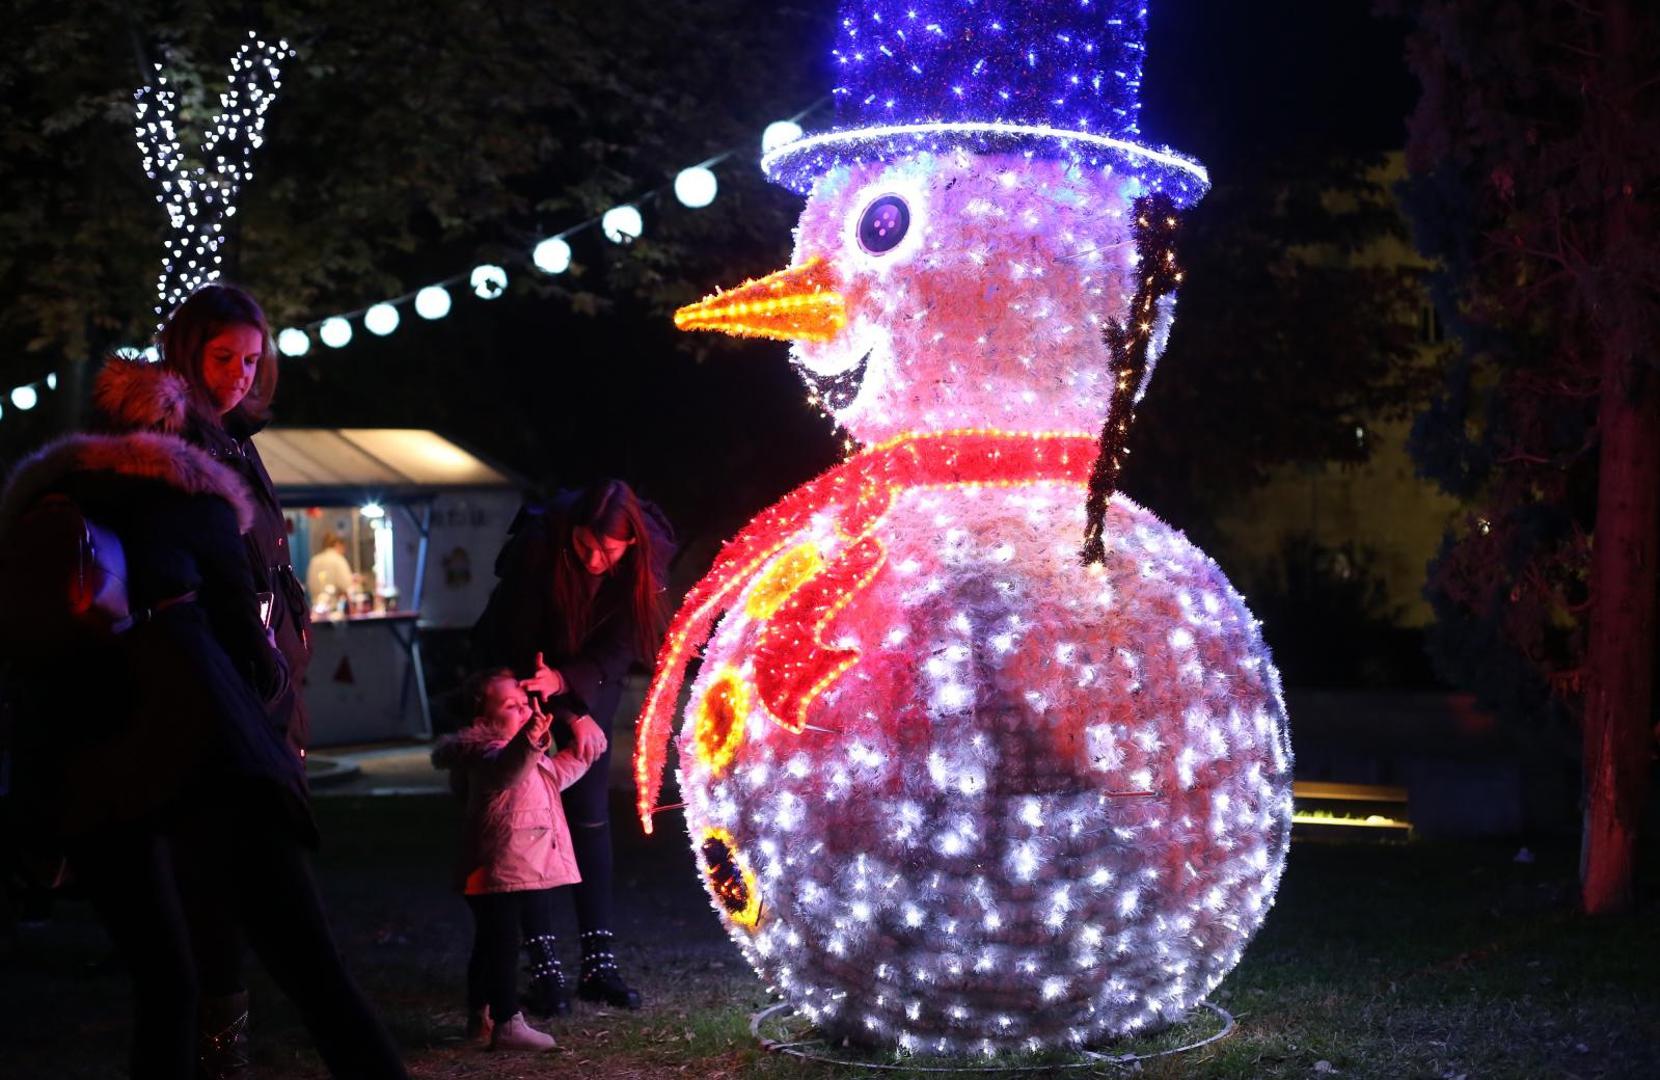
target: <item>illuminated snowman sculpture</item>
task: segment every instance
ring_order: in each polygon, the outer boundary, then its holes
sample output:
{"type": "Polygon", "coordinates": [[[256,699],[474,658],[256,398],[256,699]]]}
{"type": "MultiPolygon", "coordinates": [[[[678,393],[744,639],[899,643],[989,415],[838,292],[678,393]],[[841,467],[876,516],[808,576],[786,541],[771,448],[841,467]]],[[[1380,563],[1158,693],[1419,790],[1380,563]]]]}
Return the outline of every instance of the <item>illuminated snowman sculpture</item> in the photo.
{"type": "Polygon", "coordinates": [[[1151,513],[1113,492],[1129,421],[1173,319],[1177,218],[1207,187],[1197,163],[1134,141],[1146,2],[937,2],[923,11],[873,0],[843,5],[837,59],[841,129],[798,139],[762,159],[771,178],[807,195],[792,267],[681,310],[678,325],[787,339],[810,393],[864,449],[763,512],[728,544],[673,620],[640,721],[636,767],[642,817],[649,831],[687,665],[703,649],[678,740],[686,823],[704,882],[732,937],[765,980],[830,1035],[952,1055],[1084,1044],[1170,1022],[1213,989],[1234,965],[1271,904],[1290,834],[1291,758],[1278,677],[1252,616],[1215,563],[1151,513]]]}

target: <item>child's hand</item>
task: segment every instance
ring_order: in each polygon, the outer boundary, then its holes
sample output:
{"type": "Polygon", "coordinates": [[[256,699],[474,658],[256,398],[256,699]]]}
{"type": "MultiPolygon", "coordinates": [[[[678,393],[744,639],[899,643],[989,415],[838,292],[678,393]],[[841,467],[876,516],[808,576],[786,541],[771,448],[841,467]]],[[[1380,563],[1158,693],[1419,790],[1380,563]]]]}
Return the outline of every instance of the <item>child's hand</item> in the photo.
{"type": "Polygon", "coordinates": [[[531,705],[531,716],[527,722],[530,737],[533,742],[539,743],[547,738],[551,722],[551,716],[535,705],[534,700],[531,705]]]}

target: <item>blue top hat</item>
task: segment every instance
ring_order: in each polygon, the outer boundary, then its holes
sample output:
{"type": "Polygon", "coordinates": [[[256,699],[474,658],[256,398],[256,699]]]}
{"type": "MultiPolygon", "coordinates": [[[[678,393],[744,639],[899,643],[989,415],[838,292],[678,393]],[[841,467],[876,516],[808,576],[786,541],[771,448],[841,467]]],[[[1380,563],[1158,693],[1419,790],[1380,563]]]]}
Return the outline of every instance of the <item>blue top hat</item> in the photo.
{"type": "Polygon", "coordinates": [[[838,165],[881,160],[955,147],[1065,159],[1124,178],[1134,193],[1165,192],[1181,209],[1198,202],[1210,184],[1203,166],[1170,150],[1144,145],[1138,123],[1148,0],[843,0],[834,50],[836,127],[794,140],[763,155],[762,166],[772,180],[805,195],[818,177],[838,165]]]}

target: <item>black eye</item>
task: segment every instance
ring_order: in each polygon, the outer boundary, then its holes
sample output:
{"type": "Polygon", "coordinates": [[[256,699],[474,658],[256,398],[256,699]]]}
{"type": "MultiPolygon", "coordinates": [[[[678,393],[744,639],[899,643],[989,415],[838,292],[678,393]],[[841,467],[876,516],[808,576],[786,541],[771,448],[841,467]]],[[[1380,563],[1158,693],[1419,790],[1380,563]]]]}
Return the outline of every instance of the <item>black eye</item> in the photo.
{"type": "Polygon", "coordinates": [[[858,235],[861,247],[873,254],[882,254],[894,249],[904,237],[910,224],[910,212],[907,204],[901,197],[894,195],[885,195],[872,202],[864,211],[859,222],[858,235]]]}

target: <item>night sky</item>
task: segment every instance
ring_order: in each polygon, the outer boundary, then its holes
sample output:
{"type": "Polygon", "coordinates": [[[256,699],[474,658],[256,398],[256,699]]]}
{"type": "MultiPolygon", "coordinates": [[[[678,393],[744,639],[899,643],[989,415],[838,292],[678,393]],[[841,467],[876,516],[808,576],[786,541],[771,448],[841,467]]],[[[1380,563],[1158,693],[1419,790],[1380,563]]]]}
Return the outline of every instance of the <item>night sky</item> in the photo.
{"type": "Polygon", "coordinates": [[[1158,0],[1151,8],[1142,129],[1205,162],[1218,182],[1226,178],[1228,159],[1255,146],[1269,147],[1299,142],[1328,145],[1335,150],[1384,150],[1400,148],[1405,142],[1405,118],[1416,100],[1417,86],[1403,64],[1404,23],[1372,16],[1368,0],[1267,0],[1245,4],[1228,0],[1158,0]]]}

